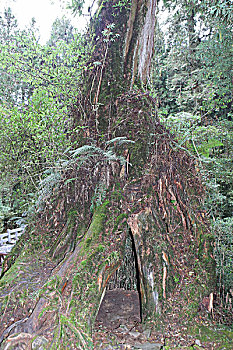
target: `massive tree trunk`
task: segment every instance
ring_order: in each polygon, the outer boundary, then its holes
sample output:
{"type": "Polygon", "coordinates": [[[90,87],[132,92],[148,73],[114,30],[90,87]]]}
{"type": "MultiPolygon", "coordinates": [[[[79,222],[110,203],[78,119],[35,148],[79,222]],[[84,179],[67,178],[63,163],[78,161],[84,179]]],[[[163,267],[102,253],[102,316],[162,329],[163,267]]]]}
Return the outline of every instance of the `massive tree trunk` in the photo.
{"type": "Polygon", "coordinates": [[[157,0],[133,0],[129,8],[115,6],[117,1],[103,1],[91,23],[88,40],[94,40],[95,46],[92,55],[93,69],[86,73],[83,91],[74,109],[74,126],[80,126],[78,136],[73,137],[81,148],[75,150],[73,160],[63,172],[61,182],[53,195],[37,215],[27,234],[29,244],[22,240],[5,263],[5,273],[1,281],[1,306],[5,330],[0,339],[6,348],[28,344],[38,335],[43,334],[52,349],[78,348],[91,350],[93,325],[109,280],[124,262],[126,236],[130,234],[135,248],[138,274],[138,290],[140,295],[143,321],[149,315],[161,320],[164,313],[169,317],[168,308],[173,309],[173,315],[182,322],[197,313],[201,300],[213,293],[215,278],[210,233],[203,208],[203,191],[195,159],[178,147],[173,136],[160,124],[156,116],[154,103],[146,89],[153,50],[157,0]],[[12,305],[8,290],[16,299],[26,317],[18,322],[4,319],[4,314],[12,305]],[[27,293],[21,306],[22,290],[11,288],[14,284],[23,284],[22,279],[29,275],[31,279],[32,288],[27,284],[27,293]],[[38,283],[36,271],[47,266],[44,282],[38,283]],[[19,270],[23,278],[15,275],[19,270]],[[182,300],[182,309],[178,308],[182,300]]]}

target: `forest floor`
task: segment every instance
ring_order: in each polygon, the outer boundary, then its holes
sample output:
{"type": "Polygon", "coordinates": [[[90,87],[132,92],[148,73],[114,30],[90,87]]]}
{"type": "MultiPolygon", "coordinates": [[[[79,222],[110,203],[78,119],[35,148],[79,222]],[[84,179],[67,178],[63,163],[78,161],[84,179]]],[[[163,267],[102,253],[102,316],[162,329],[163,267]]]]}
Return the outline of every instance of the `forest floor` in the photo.
{"type": "Polygon", "coordinates": [[[107,291],[101,305],[97,317],[94,332],[94,342],[96,350],[109,350],[116,349],[121,350],[140,349],[144,350],[175,349],[206,349],[210,350],[225,349],[233,349],[233,343],[232,334],[222,331],[222,335],[224,339],[219,340],[214,328],[210,330],[210,321],[208,315],[202,315],[201,319],[193,319],[193,325],[201,325],[195,329],[197,332],[191,332],[188,326],[181,325],[177,319],[172,319],[169,314],[163,322],[163,326],[158,329],[155,320],[150,320],[145,324],[140,323],[140,306],[138,292],[120,289],[116,289],[107,291]]]}
{"type": "MultiPolygon", "coordinates": [[[[148,319],[146,324],[141,323],[140,316],[140,305],[138,292],[119,289],[107,291],[100,307],[97,317],[93,334],[94,345],[95,350],[111,350],[116,349],[121,350],[140,349],[144,350],[197,349],[217,350],[218,349],[233,349],[233,333],[222,328],[221,340],[219,342],[219,330],[217,335],[215,327],[210,328],[210,321],[208,315],[203,313],[203,318],[199,318],[193,319],[193,325],[196,325],[196,329],[191,332],[189,328],[179,323],[179,320],[174,318],[172,314],[167,313],[165,318],[159,327],[159,320],[148,319]]],[[[13,265],[14,273],[13,280],[7,280],[7,272],[4,279],[0,281],[1,288],[0,303],[0,340],[5,338],[8,334],[11,326],[19,323],[30,315],[35,307],[38,297],[38,292],[46,282],[56,266],[45,257],[41,257],[35,256],[29,263],[26,257],[13,265]],[[4,333],[7,328],[8,331],[4,333]]],[[[181,307],[180,303],[176,305],[181,307]]]]}

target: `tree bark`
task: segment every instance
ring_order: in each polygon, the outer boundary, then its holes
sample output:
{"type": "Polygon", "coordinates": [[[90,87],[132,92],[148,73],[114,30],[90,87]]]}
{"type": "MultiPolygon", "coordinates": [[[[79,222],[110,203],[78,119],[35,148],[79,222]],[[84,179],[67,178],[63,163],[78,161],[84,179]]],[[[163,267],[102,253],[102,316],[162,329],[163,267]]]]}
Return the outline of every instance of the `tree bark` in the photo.
{"type": "MultiPolygon", "coordinates": [[[[162,317],[170,306],[182,321],[197,312],[199,304],[203,298],[213,292],[215,281],[214,263],[211,244],[212,238],[203,208],[203,189],[195,160],[178,147],[173,136],[161,126],[154,112],[154,104],[145,87],[149,74],[154,42],[153,38],[155,29],[157,0],[133,0],[129,9],[114,7],[116,0],[102,2],[91,24],[90,32],[96,42],[91,59],[102,63],[86,74],[86,82],[74,113],[74,124],[83,126],[78,137],[79,145],[90,146],[74,163],[72,169],[65,170],[58,190],[36,218],[31,234],[30,250],[22,249],[14,263],[6,262],[5,269],[9,268],[2,279],[2,296],[6,285],[10,281],[19,262],[25,259],[28,266],[38,253],[54,263],[54,268],[48,275],[44,285],[38,288],[36,302],[24,321],[6,328],[1,339],[5,347],[32,343],[34,338],[43,334],[53,349],[65,349],[71,345],[78,349],[91,349],[93,325],[109,280],[123,263],[126,237],[129,231],[135,245],[143,321],[148,315],[162,317]],[[176,306],[184,300],[182,313],[176,306]]],[[[32,300],[32,294],[27,298],[32,300]]]]}

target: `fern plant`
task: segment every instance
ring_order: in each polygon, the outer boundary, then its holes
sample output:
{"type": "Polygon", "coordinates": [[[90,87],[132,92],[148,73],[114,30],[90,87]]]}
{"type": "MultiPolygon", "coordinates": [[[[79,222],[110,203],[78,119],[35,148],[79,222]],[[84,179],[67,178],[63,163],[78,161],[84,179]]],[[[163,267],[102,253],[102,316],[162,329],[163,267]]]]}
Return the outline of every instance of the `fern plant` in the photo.
{"type": "Polygon", "coordinates": [[[36,205],[40,211],[43,207],[43,203],[44,203],[46,199],[50,198],[55,188],[58,187],[59,184],[62,178],[61,174],[56,168],[54,169],[49,169],[51,170],[44,172],[48,174],[48,171],[50,174],[41,181],[39,185],[38,199],[37,200],[36,205]]]}
{"type": "MultiPolygon", "coordinates": [[[[56,188],[58,188],[63,179],[66,186],[71,182],[84,181],[80,179],[82,171],[80,170],[88,170],[94,174],[98,172],[100,174],[104,173],[104,168],[113,162],[117,162],[122,166],[126,163],[126,159],[122,156],[116,154],[116,151],[121,150],[121,147],[135,142],[130,140],[125,137],[117,137],[107,142],[103,145],[103,148],[98,147],[94,144],[83,146],[73,150],[67,149],[66,153],[67,159],[60,159],[56,164],[54,168],[45,171],[46,177],[40,182],[39,187],[38,198],[36,204],[37,208],[41,210],[45,202],[52,194],[56,188]]],[[[95,205],[100,205],[103,201],[106,195],[107,184],[104,176],[99,175],[92,199],[91,210],[93,209],[95,205]]]]}

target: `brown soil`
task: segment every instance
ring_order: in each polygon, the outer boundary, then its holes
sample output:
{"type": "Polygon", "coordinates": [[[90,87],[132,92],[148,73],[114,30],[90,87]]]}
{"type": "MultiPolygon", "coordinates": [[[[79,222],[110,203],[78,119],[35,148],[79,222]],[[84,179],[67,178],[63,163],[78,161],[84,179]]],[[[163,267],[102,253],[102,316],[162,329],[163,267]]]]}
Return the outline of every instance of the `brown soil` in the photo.
{"type": "MultiPolygon", "coordinates": [[[[140,324],[140,306],[138,292],[119,289],[114,289],[106,292],[100,307],[96,320],[93,334],[95,350],[109,350],[116,349],[120,350],[143,349],[162,349],[164,345],[170,349],[200,349],[197,344],[200,344],[197,335],[191,336],[188,330],[191,324],[182,324],[175,318],[173,313],[166,311],[167,316],[159,326],[158,320],[148,319],[146,324],[140,324]]],[[[193,324],[209,327],[210,323],[209,317],[204,310],[197,318],[193,319],[193,324]]],[[[201,343],[201,349],[216,350],[221,348],[220,344],[210,339],[201,343]]],[[[171,309],[177,306],[182,312],[182,303],[177,296],[171,301],[171,309]]]]}
{"type": "Polygon", "coordinates": [[[105,296],[99,310],[96,320],[96,327],[100,326],[104,326],[110,329],[114,329],[118,328],[121,324],[126,324],[129,326],[133,326],[138,323],[140,323],[140,306],[138,293],[135,291],[126,291],[122,289],[107,290],[105,296]]]}
{"type": "MultiPolygon", "coordinates": [[[[143,329],[141,324],[139,294],[135,291],[131,291],[120,289],[116,289],[112,290],[107,290],[102,302],[96,319],[94,331],[94,344],[96,350],[113,349],[133,349],[136,344],[144,343],[147,342],[148,335],[150,335],[147,330],[143,329]]],[[[152,341],[151,337],[150,341],[152,341]]]]}

